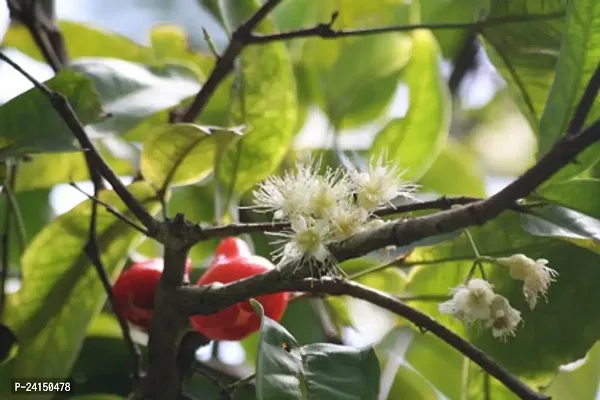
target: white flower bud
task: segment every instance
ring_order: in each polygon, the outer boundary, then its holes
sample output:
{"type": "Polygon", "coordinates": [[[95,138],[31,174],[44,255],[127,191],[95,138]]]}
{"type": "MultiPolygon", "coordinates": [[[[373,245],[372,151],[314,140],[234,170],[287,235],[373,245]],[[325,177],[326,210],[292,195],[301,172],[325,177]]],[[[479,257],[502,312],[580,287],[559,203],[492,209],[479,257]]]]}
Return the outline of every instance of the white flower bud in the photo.
{"type": "Polygon", "coordinates": [[[511,278],[524,281],[523,289],[523,293],[531,309],[534,309],[540,295],[547,300],[546,294],[551,283],[555,281],[554,277],[558,276],[558,272],[546,266],[549,260],[543,259],[534,260],[522,254],[516,254],[509,257],[497,258],[497,263],[509,267],[511,278]]]}
{"type": "Polygon", "coordinates": [[[494,337],[506,340],[507,336],[515,336],[515,331],[521,320],[521,313],[517,310],[511,307],[508,300],[504,297],[500,295],[495,295],[490,306],[490,317],[488,321],[487,326],[492,329],[492,333],[494,337]]]}
{"type": "Polygon", "coordinates": [[[471,279],[466,285],[462,285],[452,290],[453,298],[439,305],[439,309],[442,314],[449,314],[458,319],[468,324],[478,320],[487,320],[490,316],[490,306],[491,302],[494,297],[494,293],[491,285],[487,281],[480,279],[471,279]]]}

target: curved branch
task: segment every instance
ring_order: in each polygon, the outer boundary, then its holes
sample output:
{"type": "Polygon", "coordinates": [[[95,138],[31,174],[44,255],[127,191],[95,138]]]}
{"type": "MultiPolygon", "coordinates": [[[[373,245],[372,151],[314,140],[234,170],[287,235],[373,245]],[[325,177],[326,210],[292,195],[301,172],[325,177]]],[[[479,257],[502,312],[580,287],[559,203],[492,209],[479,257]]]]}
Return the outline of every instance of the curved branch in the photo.
{"type": "Polygon", "coordinates": [[[250,297],[283,291],[296,291],[326,293],[332,295],[347,295],[367,301],[405,318],[413,323],[424,332],[430,331],[462,353],[501,382],[514,393],[523,399],[540,400],[549,398],[548,396],[535,392],[482,351],[427,315],[407,305],[401,301],[389,295],[355,282],[329,278],[318,280],[309,278],[295,281],[266,279],[266,274],[253,281],[247,279],[243,286],[238,284],[236,289],[232,284],[220,288],[187,286],[178,289],[176,296],[177,305],[191,315],[199,313],[209,314],[215,311],[213,305],[227,301],[225,307],[250,297]]]}

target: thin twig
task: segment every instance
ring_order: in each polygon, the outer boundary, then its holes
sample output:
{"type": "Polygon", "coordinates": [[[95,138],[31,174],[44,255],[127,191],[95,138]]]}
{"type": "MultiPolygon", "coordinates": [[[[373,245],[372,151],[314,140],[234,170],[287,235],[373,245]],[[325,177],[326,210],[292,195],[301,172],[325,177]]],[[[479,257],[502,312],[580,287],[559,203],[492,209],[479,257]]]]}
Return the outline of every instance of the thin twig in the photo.
{"type": "Polygon", "coordinates": [[[149,236],[148,231],[144,227],[140,226],[123,214],[118,211],[111,205],[105,202],[98,197],[87,193],[76,184],[74,182],[70,182],[69,185],[76,189],[94,203],[102,205],[107,211],[120,220],[125,223],[132,228],[145,235],[149,236]]]}
{"type": "Polygon", "coordinates": [[[559,18],[565,16],[565,12],[558,12],[549,14],[535,15],[517,15],[466,23],[433,23],[402,25],[372,28],[345,30],[337,30],[332,28],[335,18],[326,23],[321,23],[313,27],[293,31],[262,35],[252,34],[248,44],[263,44],[278,41],[312,37],[318,37],[324,39],[334,39],[348,37],[374,35],[396,32],[405,32],[418,29],[441,30],[450,30],[471,28],[480,31],[484,28],[492,26],[513,23],[521,23],[559,18]]]}
{"type": "MultiPolygon", "coordinates": [[[[7,195],[5,206],[4,224],[1,239],[2,263],[0,271],[0,321],[2,318],[6,303],[6,283],[8,275],[8,271],[10,266],[10,256],[11,244],[10,240],[11,236],[11,217],[13,210],[13,205],[7,195]]],[[[13,165],[10,169],[9,173],[4,183],[4,187],[13,187],[16,180],[17,167],[13,165]]]]}

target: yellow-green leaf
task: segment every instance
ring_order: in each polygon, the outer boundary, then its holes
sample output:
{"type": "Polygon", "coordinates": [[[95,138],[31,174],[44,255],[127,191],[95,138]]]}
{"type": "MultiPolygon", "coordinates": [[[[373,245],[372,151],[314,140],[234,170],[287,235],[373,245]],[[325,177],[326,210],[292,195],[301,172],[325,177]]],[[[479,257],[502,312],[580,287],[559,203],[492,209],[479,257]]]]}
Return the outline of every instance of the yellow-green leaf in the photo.
{"type": "Polygon", "coordinates": [[[412,33],[412,49],[411,58],[405,72],[405,77],[409,90],[409,107],[406,117],[392,120],[383,130],[378,133],[371,149],[371,155],[376,158],[383,155],[396,162],[403,168],[407,170],[406,177],[413,180],[420,178],[431,166],[444,147],[449,131],[451,104],[449,90],[441,74],[439,62],[439,49],[433,34],[428,30],[417,30],[412,33]]]}
{"type": "MultiPolygon", "coordinates": [[[[225,182],[227,186],[232,185],[239,194],[244,192],[273,172],[281,162],[289,148],[293,137],[297,112],[296,86],[293,69],[284,43],[274,43],[266,45],[246,47],[241,56],[239,76],[243,79],[237,83],[239,90],[234,93],[231,115],[231,119],[234,124],[244,124],[249,128],[244,137],[224,155],[219,168],[219,178],[225,182]]],[[[261,6],[258,0],[247,0],[239,1],[223,0],[221,4],[223,15],[230,26],[236,26],[243,22],[261,6]]],[[[267,18],[256,30],[260,33],[273,32],[273,23],[267,18]]]]}
{"type": "Polygon", "coordinates": [[[142,153],[141,166],[142,175],[158,190],[163,189],[171,185],[175,186],[193,183],[202,179],[212,172],[215,156],[220,146],[226,147],[232,141],[242,135],[239,128],[226,129],[226,128],[209,127],[191,124],[168,124],[156,128],[145,141],[142,153]]]}
{"type": "MultiPolygon", "coordinates": [[[[0,377],[67,378],[85,336],[89,324],[107,298],[97,272],[83,250],[87,241],[91,211],[91,201],[87,200],[56,219],[39,233],[29,245],[22,259],[23,282],[20,290],[9,297],[5,323],[16,332],[20,348],[17,357],[1,368],[0,377]]],[[[140,237],[139,233],[99,206],[97,223],[98,245],[103,263],[109,278],[114,279],[120,272],[128,252],[140,237]]],[[[154,190],[146,182],[136,182],[128,188],[150,213],[156,213],[159,207],[154,190]]],[[[131,214],[113,191],[103,191],[99,198],[132,219],[131,214]]],[[[26,398],[45,399],[51,395],[23,397],[26,398]]],[[[6,382],[0,378],[0,391],[6,388],[6,382]]]]}

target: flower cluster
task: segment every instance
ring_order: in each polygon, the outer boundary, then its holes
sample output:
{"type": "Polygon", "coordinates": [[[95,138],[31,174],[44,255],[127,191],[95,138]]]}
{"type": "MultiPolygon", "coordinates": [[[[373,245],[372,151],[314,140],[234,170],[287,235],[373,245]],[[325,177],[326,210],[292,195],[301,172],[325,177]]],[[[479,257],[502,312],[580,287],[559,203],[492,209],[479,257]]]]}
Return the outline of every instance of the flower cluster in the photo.
{"type": "Polygon", "coordinates": [[[343,240],[361,231],[379,226],[382,222],[373,212],[400,196],[410,200],[417,186],[400,180],[401,173],[396,165],[386,163],[381,157],[376,161],[371,163],[366,171],[325,168],[324,173],[320,174],[321,162],[312,160],[297,164],[295,169],[286,172],[281,176],[271,176],[261,183],[254,193],[254,209],[263,212],[273,212],[273,219],[290,222],[291,228],[286,231],[271,234],[280,237],[280,247],[275,254],[279,261],[278,265],[301,260],[310,264],[333,262],[327,245],[343,240]]]}
{"type": "MultiPolygon", "coordinates": [[[[480,279],[472,279],[452,290],[452,298],[438,306],[441,314],[448,314],[468,325],[477,321],[484,323],[486,327],[491,329],[493,336],[504,339],[508,336],[514,336],[517,327],[521,321],[521,313],[512,307],[506,298],[498,294],[494,293],[492,285],[487,281],[480,279]]],[[[548,261],[544,259],[534,260],[522,254],[516,254],[511,256],[494,259],[494,263],[508,267],[512,278],[523,281],[523,294],[531,309],[534,309],[540,296],[545,299],[550,284],[559,275],[556,271],[546,266],[548,261]]]]}
{"type": "Polygon", "coordinates": [[[477,321],[483,322],[487,328],[491,328],[494,336],[504,339],[510,335],[514,336],[514,332],[521,320],[520,312],[511,307],[507,299],[500,295],[494,293],[492,286],[489,282],[481,279],[472,279],[468,282],[452,290],[453,295],[451,299],[439,305],[440,312],[444,314],[449,314],[467,324],[471,324],[477,321]]]}

